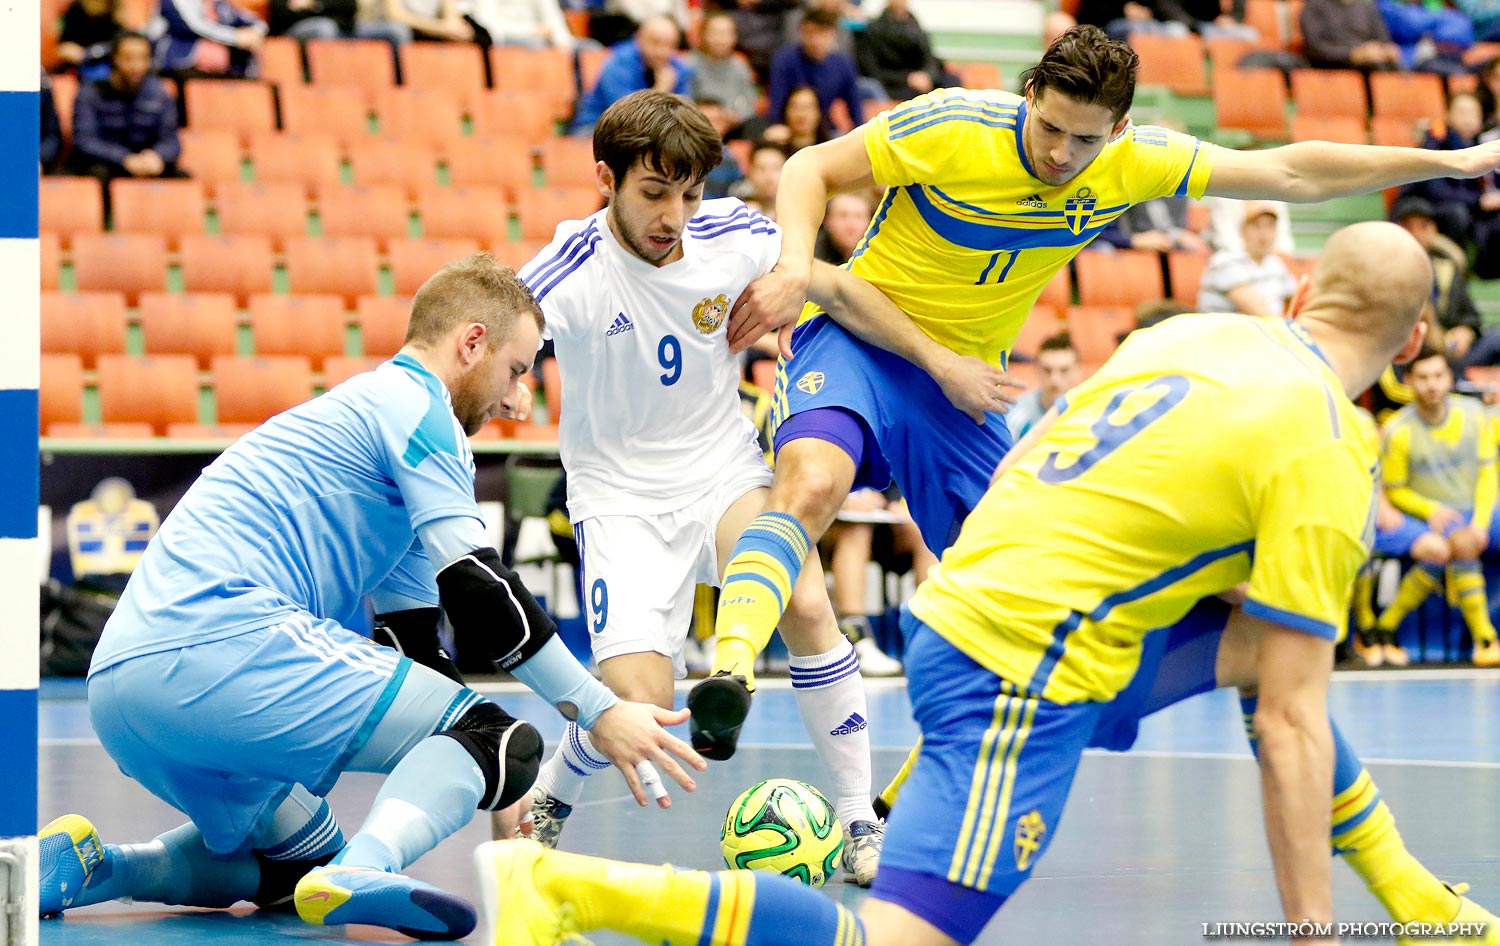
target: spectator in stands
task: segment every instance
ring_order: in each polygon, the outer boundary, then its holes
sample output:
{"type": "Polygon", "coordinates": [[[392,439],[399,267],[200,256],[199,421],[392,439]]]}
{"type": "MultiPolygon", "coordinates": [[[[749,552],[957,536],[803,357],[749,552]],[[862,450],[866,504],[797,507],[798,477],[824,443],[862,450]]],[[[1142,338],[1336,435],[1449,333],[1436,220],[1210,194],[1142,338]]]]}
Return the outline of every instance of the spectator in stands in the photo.
{"type": "Polygon", "coordinates": [[[1467,259],[1461,253],[1454,255],[1456,248],[1439,233],[1432,205],[1425,198],[1410,196],[1398,200],[1392,211],[1392,220],[1412,234],[1427,251],[1434,270],[1434,305],[1437,319],[1444,330],[1446,350],[1453,358],[1462,360],[1467,357],[1482,331],[1480,314],[1468,291],[1467,259]]]}
{"type": "Polygon", "coordinates": [[[106,78],[109,72],[109,53],[113,40],[124,28],[119,16],[117,0],[73,0],[64,11],[56,54],[61,61],[76,69],[80,82],[91,82],[106,78]]]}
{"type": "Polygon", "coordinates": [[[909,0],[888,0],[886,7],[879,16],[869,22],[856,39],[857,63],[861,74],[879,81],[887,98],[900,101],[943,87],[959,86],[961,81],[933,53],[929,36],[909,10],[909,0]]]}
{"type": "Polygon", "coordinates": [[[118,177],[183,177],[175,165],[180,155],[176,102],[152,72],[151,42],[141,33],[128,32],[120,34],[113,46],[110,78],[81,86],[74,104],[72,166],[75,172],[101,179],[107,209],[109,198],[108,181],[118,177]]]}
{"type": "Polygon", "coordinates": [[[789,155],[803,148],[824,142],[835,136],[824,105],[820,100],[816,90],[809,84],[792,89],[786,101],[783,121],[769,124],[767,119],[757,116],[745,125],[747,132],[753,132],[753,137],[773,142],[783,147],[789,155]]]}
{"type": "Polygon", "coordinates": [[[1408,366],[1406,379],[1414,394],[1413,402],[1396,413],[1384,427],[1382,475],[1388,499],[1398,509],[1447,539],[1452,552],[1445,570],[1425,563],[1414,566],[1403,579],[1394,601],[1378,618],[1375,629],[1383,644],[1394,644],[1394,634],[1405,617],[1434,591],[1446,588],[1448,599],[1460,609],[1472,637],[1474,664],[1485,667],[1500,666],[1500,645],[1491,619],[1483,574],[1478,559],[1490,544],[1497,494],[1496,474],[1497,448],[1495,422],[1478,400],[1453,395],[1454,371],[1444,353],[1426,346],[1408,366]]]}
{"type": "Polygon", "coordinates": [[[1378,6],[1392,40],[1401,51],[1401,63],[1404,68],[1450,75],[1468,73],[1461,56],[1474,43],[1474,27],[1472,21],[1460,11],[1437,5],[1430,7],[1415,0],[1379,0],[1378,6]]]}
{"type": "MultiPolygon", "coordinates": [[[[726,148],[719,165],[708,174],[704,181],[704,199],[722,198],[729,195],[732,189],[744,179],[744,173],[735,155],[726,148]]],[[[708,119],[722,139],[726,139],[735,124],[727,109],[714,98],[695,98],[695,103],[708,119]]]]}
{"type": "MultiPolygon", "coordinates": [[[[1245,202],[1237,199],[1214,197],[1207,197],[1202,202],[1209,212],[1208,242],[1213,250],[1244,250],[1242,234],[1244,220],[1245,202]]],[[[1284,203],[1263,201],[1260,203],[1276,203],[1278,210],[1277,237],[1273,247],[1275,252],[1288,256],[1295,251],[1287,207],[1284,203]]]]}
{"type": "Polygon", "coordinates": [[[381,19],[361,18],[359,0],[271,0],[269,11],[269,31],[271,35],[285,35],[299,40],[348,38],[383,39],[395,45],[411,39],[411,31],[381,19]]]}
{"type": "MultiPolygon", "coordinates": [[[[1439,231],[1462,247],[1475,242],[1477,224],[1481,221],[1492,222],[1500,211],[1500,191],[1494,174],[1471,180],[1446,178],[1408,185],[1400,191],[1402,196],[1414,195],[1426,198],[1435,210],[1439,231]]],[[[1475,145],[1482,128],[1482,111],[1477,96],[1468,92],[1458,92],[1449,97],[1446,125],[1426,134],[1422,147],[1431,150],[1451,151],[1475,145]]]]}
{"type": "Polygon", "coordinates": [[[1059,9],[1048,12],[1043,19],[1042,32],[1042,49],[1047,48],[1067,30],[1077,25],[1079,21],[1072,15],[1065,11],[1059,9]]]}
{"type": "MultiPolygon", "coordinates": [[[[1076,23],[1096,26],[1105,30],[1111,38],[1120,41],[1127,41],[1129,34],[1137,28],[1149,28],[1153,20],[1153,11],[1150,5],[1132,0],[1081,0],[1076,15],[1076,23]]],[[[1053,26],[1062,26],[1060,19],[1053,26]]]]}
{"type": "Polygon", "coordinates": [[[750,166],[746,179],[730,192],[742,200],[751,208],[774,220],[777,193],[781,171],[786,161],[787,152],[781,145],[766,141],[758,141],[751,153],[750,166]]]}
{"type": "Polygon", "coordinates": [[[477,39],[483,45],[520,46],[534,48],[551,47],[568,50],[575,48],[576,39],[570,31],[557,0],[470,0],[467,16],[476,29],[477,39]]]}
{"type": "Polygon", "coordinates": [[[673,21],[680,32],[686,29],[689,21],[686,0],[594,0],[586,5],[591,9],[589,24],[589,37],[609,48],[632,38],[647,21],[663,16],[673,21]]]}
{"type": "Polygon", "coordinates": [[[824,120],[828,118],[827,109],[836,101],[843,101],[854,124],[863,123],[863,112],[858,91],[858,74],[852,58],[835,50],[838,16],[820,7],[808,10],[801,24],[799,43],[783,46],[773,57],[769,84],[770,120],[784,124],[786,106],[792,90],[804,85],[812,86],[823,109],[824,120]]]}
{"type": "Polygon", "coordinates": [[[748,63],[736,54],[737,35],[735,21],[725,12],[716,12],[708,16],[703,23],[700,49],[693,53],[692,94],[695,100],[711,99],[719,103],[731,120],[731,134],[754,115],[759,93],[748,63]]]}
{"type": "Polygon", "coordinates": [[[691,91],[692,65],[677,53],[681,33],[672,19],[657,16],[643,24],[634,38],[618,44],[612,48],[595,85],[580,100],[572,134],[583,136],[592,135],[594,125],[609,106],[632,92],[648,89],[685,95],[691,91]]]}
{"type": "Polygon", "coordinates": [[[166,28],[156,43],[156,58],[163,72],[186,78],[196,76],[244,78],[255,75],[257,66],[255,56],[267,32],[267,26],[258,16],[228,0],[162,0],[159,9],[166,28]]]}
{"type": "Polygon", "coordinates": [[[1301,26],[1304,38],[1304,52],[1311,65],[1322,68],[1357,69],[1365,71],[1399,69],[1401,62],[1400,49],[1393,43],[1385,23],[1373,0],[1306,0],[1301,11],[1301,26]]]}
{"type": "Polygon", "coordinates": [[[822,546],[828,550],[832,597],[841,632],[853,643],[863,675],[882,677],[899,675],[903,665],[882,651],[874,637],[869,612],[867,581],[868,566],[873,561],[904,571],[905,562],[896,560],[909,555],[916,583],[921,585],[936,559],[924,544],[897,488],[893,485],[884,492],[868,489],[857,490],[849,495],[842,507],[839,516],[821,540],[822,546]],[[881,544],[877,549],[877,524],[890,528],[880,532],[881,544]],[[859,521],[889,517],[889,522],[859,521]]]}
{"type": "Polygon", "coordinates": [[[61,150],[61,130],[50,79],[44,71],[40,76],[39,161],[40,169],[43,174],[49,173],[54,169],[61,150]]]}
{"type": "MultiPolygon", "coordinates": [[[[1490,131],[1500,127],[1500,56],[1488,60],[1480,66],[1477,72],[1478,80],[1475,93],[1481,105],[1482,121],[1485,130],[1490,131]]],[[[1500,0],[1495,0],[1497,16],[1500,16],[1500,0]]],[[[1500,22],[1495,28],[1500,32],[1500,22]]]]}
{"type": "Polygon", "coordinates": [[[1064,331],[1045,339],[1040,346],[1036,362],[1038,382],[1037,387],[1022,394],[1005,415],[1013,440],[1017,441],[1069,390],[1079,382],[1079,359],[1068,334],[1064,331]]]}
{"type": "Polygon", "coordinates": [[[1199,253],[1208,251],[1208,242],[1188,228],[1189,202],[1187,197],[1167,197],[1133,205],[1113,221],[1099,236],[1100,240],[1121,249],[1134,249],[1167,253],[1175,250],[1199,253]]]}
{"type": "Polygon", "coordinates": [[[1167,24],[1178,24],[1185,29],[1202,35],[1207,38],[1228,38],[1254,41],[1260,38],[1257,30],[1245,23],[1246,0],[1154,0],[1154,20],[1167,24]]]}
{"type": "Polygon", "coordinates": [[[804,0],[801,6],[786,16],[781,45],[789,45],[799,43],[801,26],[810,11],[820,10],[834,18],[836,34],[833,45],[834,50],[854,59],[855,55],[855,30],[863,28],[866,19],[858,3],[847,0],[804,0]]]}
{"type": "MultiPolygon", "coordinates": [[[[1476,42],[1494,42],[1500,39],[1500,3],[1495,0],[1455,0],[1455,6],[1473,22],[1476,42]]],[[[1486,66],[1491,66],[1497,60],[1491,60],[1486,66]]]]}
{"type": "Polygon", "coordinates": [[[819,231],[814,252],[815,257],[835,265],[842,265],[848,261],[871,223],[873,207],[867,192],[857,191],[835,195],[829,199],[824,219],[819,231]]]}
{"type": "Polygon", "coordinates": [[[1197,304],[1199,312],[1235,312],[1264,317],[1281,317],[1297,283],[1283,260],[1274,251],[1280,205],[1273,202],[1247,201],[1242,229],[1243,251],[1219,251],[1212,256],[1203,274],[1197,304]]]}
{"type": "Polygon", "coordinates": [[[798,5],[798,0],[720,0],[717,4],[735,23],[738,36],[738,47],[747,57],[754,73],[763,82],[768,75],[772,56],[783,43],[789,17],[798,5]]]}
{"type": "Polygon", "coordinates": [[[437,41],[469,42],[476,39],[474,27],[463,14],[456,0],[359,0],[359,7],[356,17],[356,30],[371,35],[378,31],[397,46],[417,39],[437,41]]]}

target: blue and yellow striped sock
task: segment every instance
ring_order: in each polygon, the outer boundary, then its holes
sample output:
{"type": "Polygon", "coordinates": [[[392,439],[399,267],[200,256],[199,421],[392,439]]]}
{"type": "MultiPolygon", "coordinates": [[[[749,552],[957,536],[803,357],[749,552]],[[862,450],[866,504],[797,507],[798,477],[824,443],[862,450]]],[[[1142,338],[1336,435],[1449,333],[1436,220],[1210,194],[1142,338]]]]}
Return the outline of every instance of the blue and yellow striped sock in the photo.
{"type": "Polygon", "coordinates": [[[1457,562],[1449,565],[1447,569],[1447,582],[1449,603],[1459,608],[1476,644],[1483,645],[1496,639],[1496,631],[1490,616],[1488,599],[1483,574],[1478,562],[1457,562]]]}
{"type": "Polygon", "coordinates": [[[1443,574],[1440,569],[1424,563],[1412,567],[1403,578],[1394,601],[1378,618],[1376,625],[1384,643],[1394,643],[1394,633],[1406,616],[1414,610],[1433,592],[1441,588],[1443,584],[1443,574]]]}
{"type": "Polygon", "coordinates": [[[786,513],[766,512],[755,518],[741,535],[727,568],[716,619],[717,642],[712,671],[744,675],[753,688],[753,665],[756,658],[767,645],[791,598],[791,593],[811,546],[808,535],[796,518],[786,513]]]}
{"type": "Polygon", "coordinates": [[[624,932],[655,946],[778,946],[793,942],[809,946],[863,946],[866,937],[860,920],[842,905],[799,882],[778,875],[748,871],[678,871],[667,865],[639,865],[550,851],[538,864],[534,877],[539,888],[554,899],[571,903],[579,932],[602,929],[624,932]]]}
{"type": "MultiPolygon", "coordinates": [[[[1401,922],[1425,921],[1445,924],[1457,914],[1459,898],[1409,853],[1376,784],[1334,722],[1330,719],[1335,752],[1331,830],[1331,847],[1358,874],[1394,920],[1401,922]]],[[[1258,698],[1249,695],[1240,700],[1252,751],[1259,751],[1252,724],[1258,698]]]]}

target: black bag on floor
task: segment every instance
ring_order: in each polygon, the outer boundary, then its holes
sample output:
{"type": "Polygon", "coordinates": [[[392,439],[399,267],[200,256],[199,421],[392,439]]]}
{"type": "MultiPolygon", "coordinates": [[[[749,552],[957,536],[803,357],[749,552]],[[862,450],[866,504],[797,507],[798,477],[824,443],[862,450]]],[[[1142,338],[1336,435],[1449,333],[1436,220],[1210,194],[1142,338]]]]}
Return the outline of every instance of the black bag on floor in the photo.
{"type": "Polygon", "coordinates": [[[115,609],[127,575],[117,576],[92,576],[71,587],[53,579],[41,587],[40,671],[43,676],[84,676],[87,672],[93,652],[105,624],[115,609]]]}

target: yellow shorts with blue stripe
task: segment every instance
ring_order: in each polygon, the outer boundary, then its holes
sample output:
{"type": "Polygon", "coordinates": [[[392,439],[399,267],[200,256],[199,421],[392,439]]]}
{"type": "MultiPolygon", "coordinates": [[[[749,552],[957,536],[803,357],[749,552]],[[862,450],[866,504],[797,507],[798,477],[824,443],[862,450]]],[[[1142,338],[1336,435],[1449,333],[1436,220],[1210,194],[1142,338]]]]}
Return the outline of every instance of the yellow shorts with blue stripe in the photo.
{"type": "Polygon", "coordinates": [[[1059,704],[1037,698],[980,666],[907,611],[901,619],[908,644],[905,657],[913,713],[923,735],[919,759],[889,820],[884,848],[872,895],[912,910],[962,944],[972,941],[1002,902],[1026,880],[1053,838],[1084,747],[1089,743],[1104,703],[1059,704]]]}

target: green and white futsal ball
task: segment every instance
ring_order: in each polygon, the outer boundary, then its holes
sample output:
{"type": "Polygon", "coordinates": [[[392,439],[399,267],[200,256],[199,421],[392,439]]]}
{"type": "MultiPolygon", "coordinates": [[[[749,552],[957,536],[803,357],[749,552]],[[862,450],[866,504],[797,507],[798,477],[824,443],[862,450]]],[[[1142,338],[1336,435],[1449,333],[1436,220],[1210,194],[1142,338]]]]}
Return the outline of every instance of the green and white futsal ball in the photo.
{"type": "Polygon", "coordinates": [[[812,887],[822,887],[838,869],[843,845],[843,834],[836,813],[824,795],[807,783],[793,779],[777,778],[763,781],[746,790],[729,807],[721,833],[721,848],[726,864],[732,869],[748,869],[775,872],[794,878],[812,887]]]}

